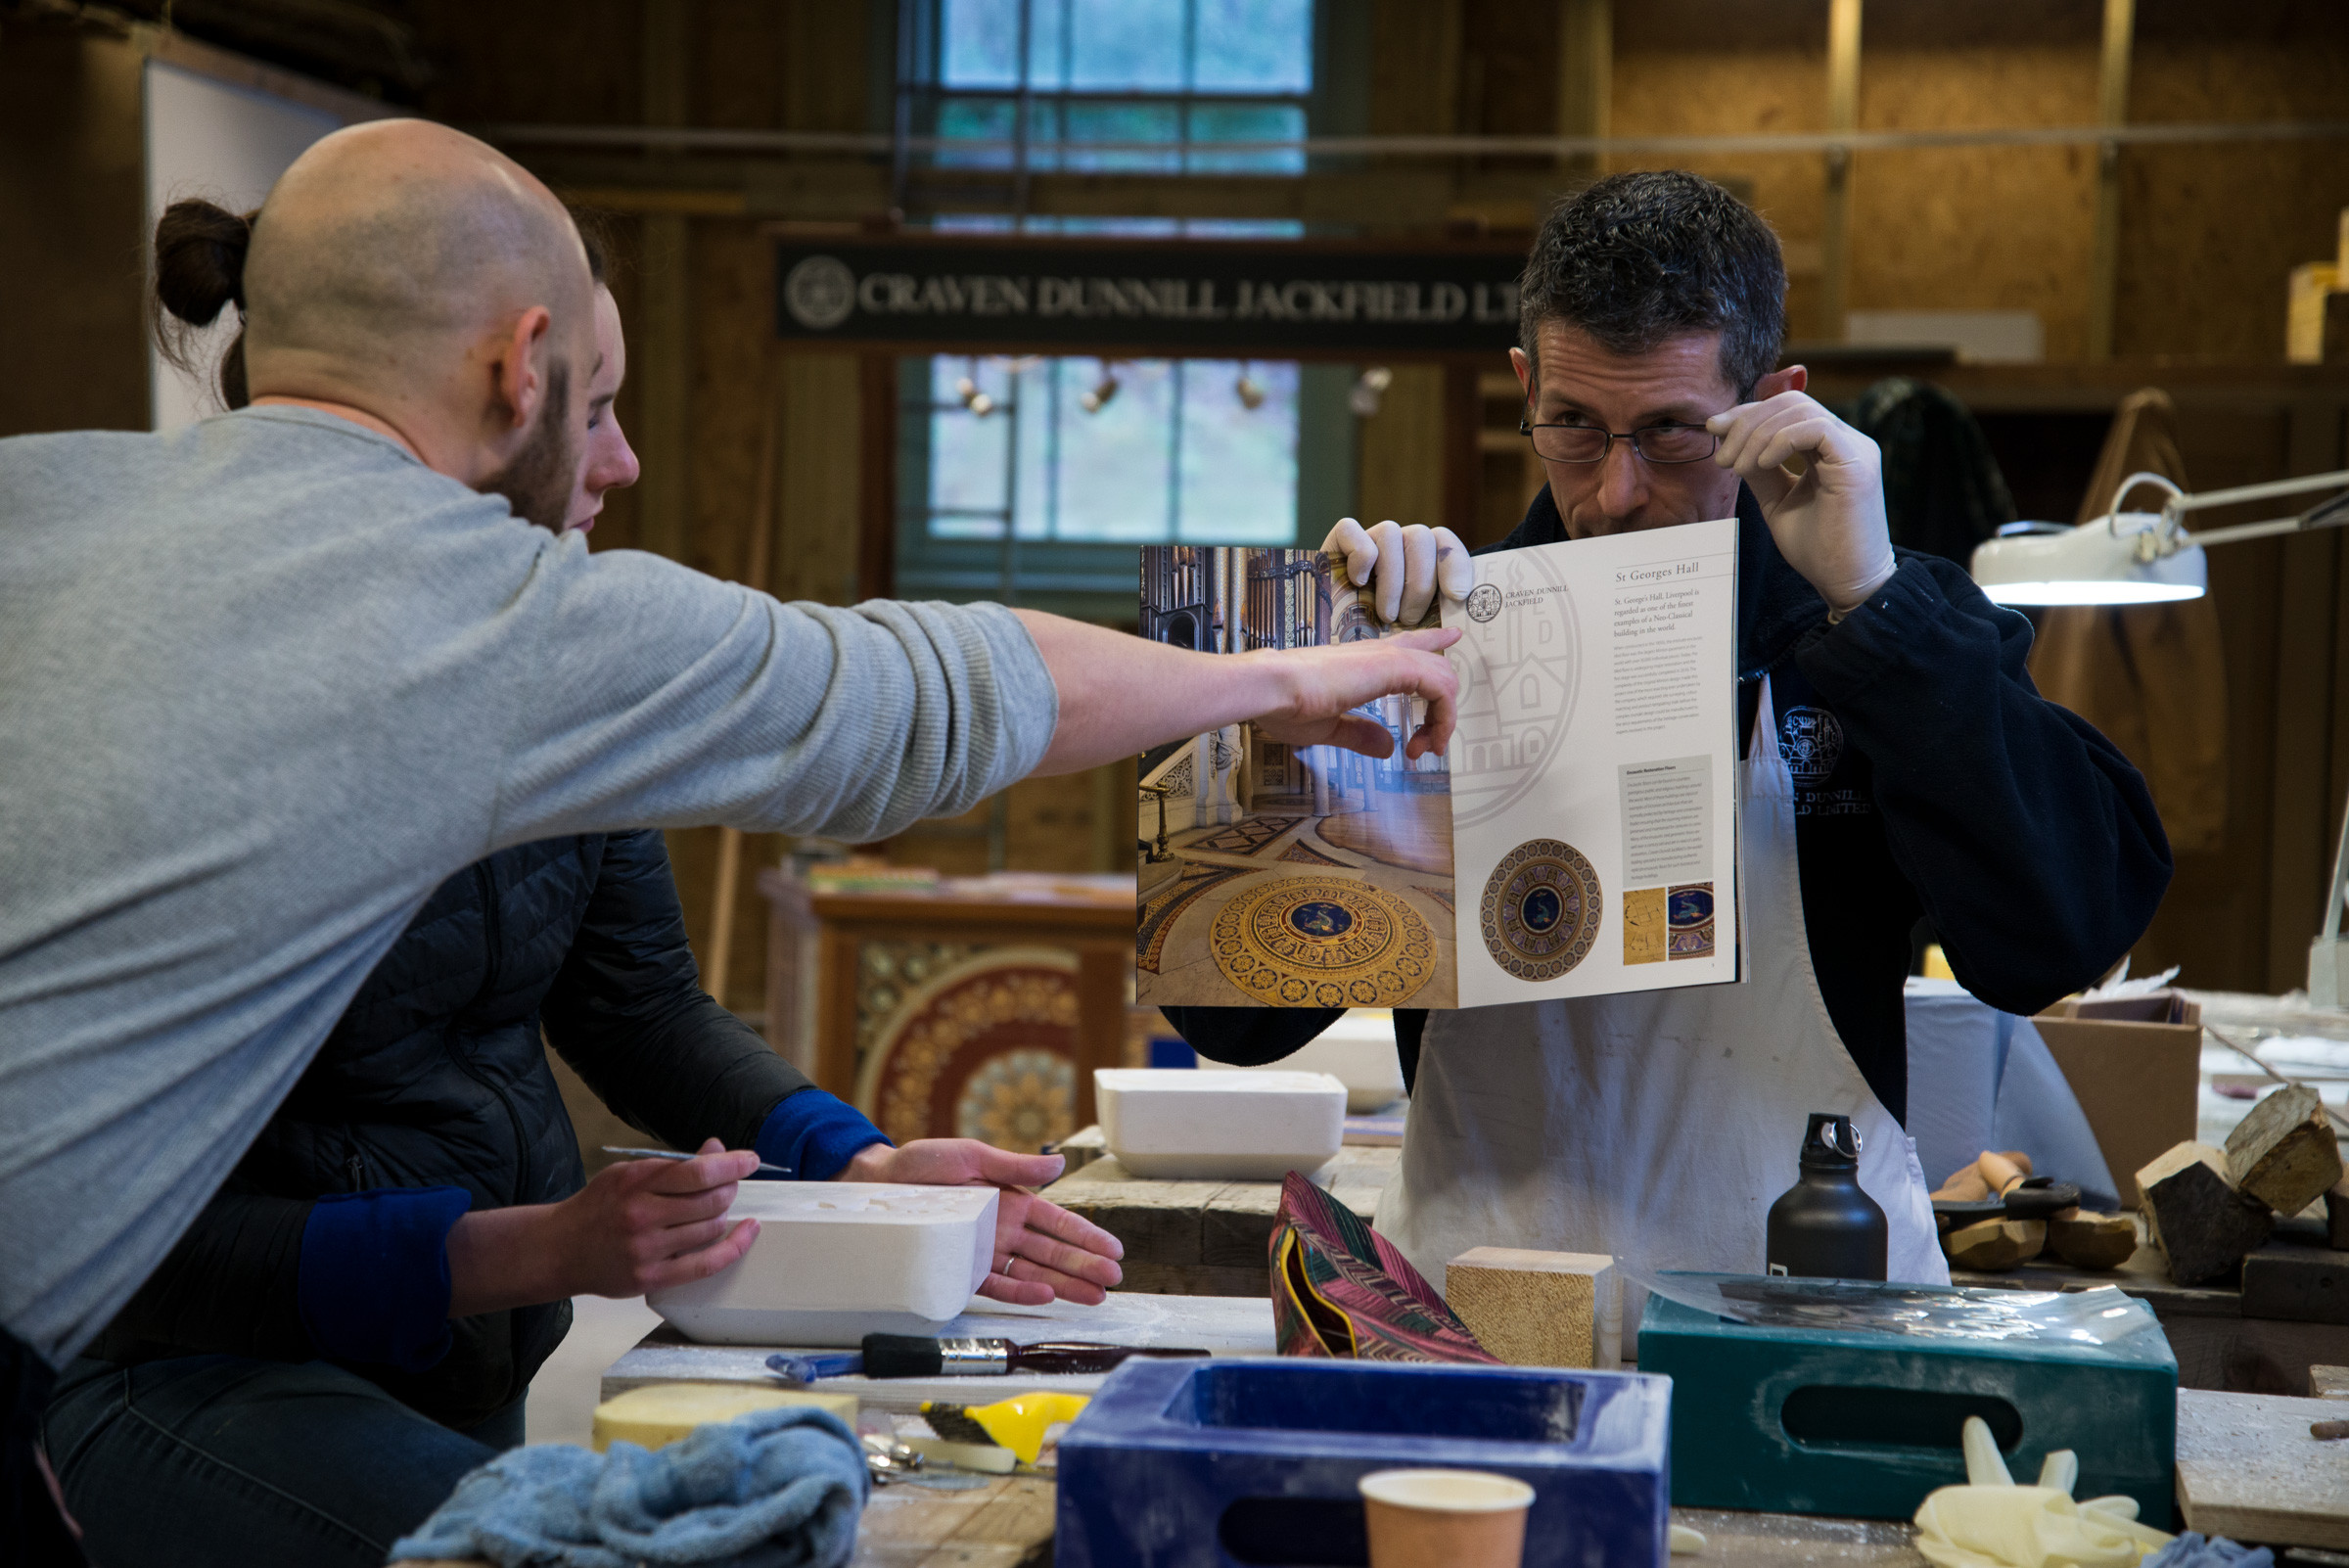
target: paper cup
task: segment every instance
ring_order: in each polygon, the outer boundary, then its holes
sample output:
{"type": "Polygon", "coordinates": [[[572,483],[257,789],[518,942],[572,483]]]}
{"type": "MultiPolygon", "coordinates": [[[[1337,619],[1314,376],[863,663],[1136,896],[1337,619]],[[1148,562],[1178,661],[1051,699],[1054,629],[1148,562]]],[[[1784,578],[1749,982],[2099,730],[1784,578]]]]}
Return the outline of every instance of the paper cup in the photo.
{"type": "Polygon", "coordinates": [[[1358,1484],[1364,1500],[1371,1568],[1520,1568],[1528,1510],[1535,1495],[1532,1486],[1513,1478],[1486,1472],[1454,1469],[1397,1469],[1362,1476],[1358,1484]]]}

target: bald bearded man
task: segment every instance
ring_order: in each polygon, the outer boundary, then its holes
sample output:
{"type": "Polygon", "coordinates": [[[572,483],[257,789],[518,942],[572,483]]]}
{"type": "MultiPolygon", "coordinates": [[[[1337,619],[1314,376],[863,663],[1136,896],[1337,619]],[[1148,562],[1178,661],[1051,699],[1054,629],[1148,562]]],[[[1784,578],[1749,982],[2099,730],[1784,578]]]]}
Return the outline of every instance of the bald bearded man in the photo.
{"type": "Polygon", "coordinates": [[[336,133],[302,155],[260,209],[244,274],[249,408],[168,435],[79,433],[0,442],[0,1371],[9,1383],[8,1498],[16,1534],[42,1527],[30,1488],[30,1420],[55,1367],[88,1342],[170,1247],[296,1080],[360,983],[438,881],[499,848],[558,835],[707,823],[868,840],[968,807],[1028,772],[1076,770],[1246,718],[1286,742],[1387,750],[1388,736],[1350,709],[1394,691],[1428,700],[1413,755],[1448,742],[1455,688],[1437,634],[1289,654],[1199,656],[1054,618],[987,605],[787,606],[642,553],[600,553],[557,532],[574,483],[595,352],[591,280],[575,231],[551,193],[492,149],[440,126],[390,120],[336,133]]]}

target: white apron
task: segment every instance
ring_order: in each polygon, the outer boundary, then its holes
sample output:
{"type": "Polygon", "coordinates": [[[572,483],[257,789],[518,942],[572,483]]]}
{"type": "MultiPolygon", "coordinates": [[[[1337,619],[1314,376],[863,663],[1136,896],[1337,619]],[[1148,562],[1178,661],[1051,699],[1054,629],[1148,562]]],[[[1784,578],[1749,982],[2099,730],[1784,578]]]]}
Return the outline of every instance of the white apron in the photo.
{"type": "MultiPolygon", "coordinates": [[[[1835,1033],[1810,961],[1801,897],[1792,792],[1766,679],[1743,779],[1741,915],[1745,978],[1734,984],[1429,1013],[1399,1169],[1380,1198],[1376,1224],[1440,1290],[1446,1261],[1481,1245],[1610,1255],[1628,1274],[1677,1269],[1764,1273],[1767,1209],[1794,1180],[1810,1112],[1847,1114],[1863,1137],[1859,1181],[1888,1216],[1888,1276],[1895,1281],[1949,1283],[1913,1141],[1875,1097],[1835,1033]]],[[[1647,1292],[1626,1277],[1622,1310],[1625,1352],[1629,1355],[1647,1292]]]]}

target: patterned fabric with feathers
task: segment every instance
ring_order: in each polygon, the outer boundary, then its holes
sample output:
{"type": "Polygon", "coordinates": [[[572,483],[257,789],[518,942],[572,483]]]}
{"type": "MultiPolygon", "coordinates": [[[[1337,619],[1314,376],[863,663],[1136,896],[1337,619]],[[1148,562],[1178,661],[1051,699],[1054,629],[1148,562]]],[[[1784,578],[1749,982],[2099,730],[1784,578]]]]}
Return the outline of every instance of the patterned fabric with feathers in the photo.
{"type": "Polygon", "coordinates": [[[1286,1176],[1270,1241],[1271,1292],[1278,1347],[1282,1355],[1392,1360],[1497,1364],[1403,1255],[1340,1201],[1293,1171],[1286,1176]]]}

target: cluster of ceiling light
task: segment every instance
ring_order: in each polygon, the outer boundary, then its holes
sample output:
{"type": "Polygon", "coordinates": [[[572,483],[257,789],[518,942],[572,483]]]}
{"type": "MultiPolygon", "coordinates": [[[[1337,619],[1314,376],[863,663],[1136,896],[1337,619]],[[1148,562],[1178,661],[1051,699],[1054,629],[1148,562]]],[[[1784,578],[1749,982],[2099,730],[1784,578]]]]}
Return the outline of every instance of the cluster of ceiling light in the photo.
{"type": "MultiPolygon", "coordinates": [[[[996,398],[982,389],[978,383],[979,356],[970,357],[966,373],[955,381],[955,393],[962,405],[977,418],[986,418],[1000,406],[996,398]]],[[[1099,361],[1099,375],[1094,384],[1081,394],[1078,401],[1086,414],[1097,414],[1117,396],[1123,385],[1114,368],[1119,361],[1105,358],[1099,361]]],[[[1252,412],[1263,406],[1268,395],[1266,386],[1252,375],[1252,366],[1244,361],[1233,386],[1234,395],[1244,409],[1252,412]]],[[[1391,380],[1391,373],[1382,369],[1366,373],[1363,384],[1372,386],[1370,408],[1361,409],[1362,391],[1359,385],[1353,396],[1358,412],[1376,413],[1376,396],[1391,380]]],[[[1040,361],[1036,357],[999,361],[1013,377],[1040,361]]]]}

